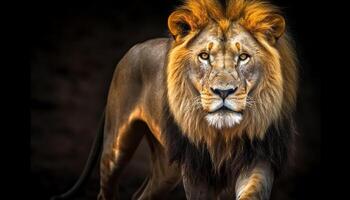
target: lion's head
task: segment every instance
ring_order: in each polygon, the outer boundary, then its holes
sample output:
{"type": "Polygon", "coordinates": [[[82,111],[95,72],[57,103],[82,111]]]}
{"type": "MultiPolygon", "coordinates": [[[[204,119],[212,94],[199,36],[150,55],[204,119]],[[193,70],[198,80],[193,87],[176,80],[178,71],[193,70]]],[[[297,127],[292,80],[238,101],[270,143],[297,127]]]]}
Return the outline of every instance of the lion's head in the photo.
{"type": "Polygon", "coordinates": [[[185,5],[177,9],[169,16],[168,25],[170,31],[174,38],[172,47],[169,53],[167,71],[168,97],[171,111],[183,131],[191,141],[197,144],[204,141],[209,145],[216,143],[220,140],[226,142],[237,136],[246,134],[251,138],[258,137],[263,138],[268,127],[282,119],[289,116],[294,107],[296,96],[296,87],[297,72],[295,55],[285,31],[285,21],[278,8],[262,1],[236,0],[228,0],[225,8],[214,0],[187,0],[185,5]]]}

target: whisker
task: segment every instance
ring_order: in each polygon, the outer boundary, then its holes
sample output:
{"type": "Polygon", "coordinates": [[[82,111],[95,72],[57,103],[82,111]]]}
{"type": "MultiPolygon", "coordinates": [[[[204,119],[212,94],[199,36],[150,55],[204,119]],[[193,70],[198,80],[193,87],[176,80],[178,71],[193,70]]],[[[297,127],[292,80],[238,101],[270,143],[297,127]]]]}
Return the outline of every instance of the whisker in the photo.
{"type": "Polygon", "coordinates": [[[192,106],[194,109],[198,109],[202,108],[201,101],[201,97],[199,96],[195,96],[197,97],[194,97],[192,101],[193,103],[192,102],[192,106]]]}
{"type": "Polygon", "coordinates": [[[248,108],[253,108],[256,103],[256,102],[252,97],[248,96],[247,95],[246,104],[248,108]]]}

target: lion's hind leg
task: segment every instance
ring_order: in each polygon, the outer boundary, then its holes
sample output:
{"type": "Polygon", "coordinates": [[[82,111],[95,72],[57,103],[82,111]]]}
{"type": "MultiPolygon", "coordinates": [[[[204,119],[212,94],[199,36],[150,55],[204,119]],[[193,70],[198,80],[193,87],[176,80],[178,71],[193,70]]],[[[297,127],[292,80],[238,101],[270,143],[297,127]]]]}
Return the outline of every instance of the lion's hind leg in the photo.
{"type": "Polygon", "coordinates": [[[133,155],[136,149],[140,143],[143,136],[147,128],[147,126],[142,121],[136,120],[130,120],[124,124],[117,130],[115,134],[107,134],[105,140],[106,144],[104,145],[104,149],[101,157],[100,172],[100,192],[98,196],[98,200],[111,200],[118,199],[117,188],[118,181],[122,171],[128,163],[133,155]]]}

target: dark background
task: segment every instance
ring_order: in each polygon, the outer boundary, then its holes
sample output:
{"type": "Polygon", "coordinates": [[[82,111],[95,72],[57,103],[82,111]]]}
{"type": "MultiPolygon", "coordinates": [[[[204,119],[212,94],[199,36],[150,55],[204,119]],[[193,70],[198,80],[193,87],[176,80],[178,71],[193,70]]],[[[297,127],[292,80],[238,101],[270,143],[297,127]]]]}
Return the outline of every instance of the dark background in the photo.
{"type": "MultiPolygon", "coordinates": [[[[148,1],[135,0],[110,3],[73,3],[58,1],[52,1],[48,3],[34,3],[29,25],[31,36],[29,60],[30,64],[30,102],[31,120],[30,124],[31,134],[30,150],[31,164],[31,196],[37,199],[47,199],[50,195],[63,192],[71,186],[80,174],[88,155],[106,99],[109,85],[116,65],[126,51],[135,44],[156,37],[168,37],[166,18],[181,1],[161,0],[154,0],[148,1]]],[[[320,88],[321,82],[319,64],[317,60],[321,59],[314,51],[319,42],[313,31],[318,28],[315,20],[320,16],[316,7],[307,5],[305,1],[296,0],[292,1],[271,1],[281,7],[286,17],[290,32],[296,41],[296,48],[301,65],[300,70],[300,87],[296,117],[298,128],[296,154],[294,166],[282,179],[277,182],[273,192],[273,199],[309,199],[319,192],[321,176],[320,164],[321,160],[321,149],[320,88]]],[[[136,190],[148,173],[148,146],[143,142],[124,173],[123,180],[120,190],[123,199],[129,199],[136,190]]],[[[98,170],[96,169],[80,199],[96,199],[99,185],[98,170]]],[[[180,199],[185,197],[180,185],[171,195],[172,199],[180,199]]]]}

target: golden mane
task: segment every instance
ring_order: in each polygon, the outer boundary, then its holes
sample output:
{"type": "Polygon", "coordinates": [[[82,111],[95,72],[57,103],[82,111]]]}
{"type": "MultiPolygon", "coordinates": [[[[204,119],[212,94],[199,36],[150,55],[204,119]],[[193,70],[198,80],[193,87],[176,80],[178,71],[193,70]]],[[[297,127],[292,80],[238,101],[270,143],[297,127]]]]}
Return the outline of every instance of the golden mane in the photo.
{"type": "Polygon", "coordinates": [[[276,7],[264,1],[252,0],[227,0],[225,9],[215,0],[187,0],[184,5],[175,10],[169,17],[168,22],[169,30],[173,34],[175,39],[170,50],[168,55],[167,80],[169,107],[176,121],[184,133],[195,145],[206,144],[214,162],[220,165],[226,158],[230,157],[232,142],[236,137],[240,137],[245,133],[250,139],[257,138],[263,139],[269,126],[274,125],[279,126],[282,120],[289,120],[295,106],[297,87],[297,61],[291,41],[287,33],[283,34],[285,23],[283,17],[280,16],[280,10],[276,7]],[[186,48],[187,43],[208,23],[217,23],[224,31],[233,23],[237,23],[249,31],[264,48],[266,53],[265,63],[267,74],[257,87],[254,96],[255,103],[252,108],[246,110],[242,122],[233,128],[220,130],[210,127],[204,119],[205,113],[194,106],[195,96],[191,90],[191,86],[186,77],[186,70],[183,70],[187,63],[187,56],[188,52],[186,48]],[[187,35],[183,35],[178,25],[184,21],[189,25],[190,30],[187,35]]]}

